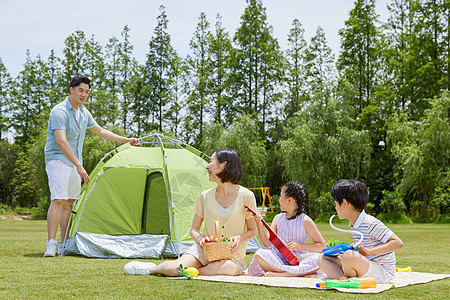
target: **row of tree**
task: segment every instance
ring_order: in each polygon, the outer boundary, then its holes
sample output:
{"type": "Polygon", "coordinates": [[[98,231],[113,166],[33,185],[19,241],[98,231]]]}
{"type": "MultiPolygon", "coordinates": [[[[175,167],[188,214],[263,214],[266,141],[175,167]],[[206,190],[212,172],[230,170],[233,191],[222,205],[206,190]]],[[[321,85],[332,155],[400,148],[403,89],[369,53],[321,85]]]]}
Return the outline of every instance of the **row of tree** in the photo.
{"type": "MultiPolygon", "coordinates": [[[[27,56],[23,70],[13,79],[0,59],[0,201],[11,206],[46,206],[49,200],[42,152],[46,136],[46,124],[50,109],[68,94],[68,83],[73,75],[89,75],[93,84],[87,106],[99,124],[126,135],[141,136],[158,131],[174,136],[209,153],[219,146],[234,147],[241,154],[245,173],[242,183],[247,186],[270,186],[273,193],[278,193],[281,185],[288,180],[301,181],[309,187],[312,200],[320,208],[322,201],[331,202],[314,212],[328,211],[332,203],[327,193],[335,181],[341,178],[362,179],[370,188],[373,211],[380,212],[391,206],[382,201],[393,198],[416,219],[428,220],[448,213],[450,180],[449,113],[450,64],[449,57],[449,0],[393,0],[388,4],[389,20],[383,25],[375,12],[375,0],[357,0],[339,34],[341,38],[340,55],[335,59],[320,26],[310,41],[305,40],[301,21],[294,20],[287,38],[287,49],[282,50],[272,32],[262,0],[247,0],[247,6],[242,14],[240,26],[232,37],[222,25],[221,16],[217,15],[213,30],[205,14],[201,13],[190,43],[190,53],[182,59],[171,45],[165,8],[161,6],[145,63],[140,64],[133,56],[133,46],[130,42],[130,28],[125,26],[119,38],[114,37],[104,46],[77,30],[66,39],[63,57],[57,57],[53,50],[47,58],[27,56]],[[387,193],[397,193],[399,197],[386,197],[387,193]]],[[[87,169],[91,170],[104,152],[114,147],[114,143],[97,142],[95,136],[88,136],[85,148],[87,169]]]]}

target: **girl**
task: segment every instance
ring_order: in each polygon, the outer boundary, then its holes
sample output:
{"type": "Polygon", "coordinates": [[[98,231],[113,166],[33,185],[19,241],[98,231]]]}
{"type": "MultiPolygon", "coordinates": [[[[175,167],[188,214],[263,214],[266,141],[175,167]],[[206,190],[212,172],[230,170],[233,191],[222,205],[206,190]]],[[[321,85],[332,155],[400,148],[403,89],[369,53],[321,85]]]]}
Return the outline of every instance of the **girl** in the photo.
{"type": "Polygon", "coordinates": [[[276,232],[280,239],[286,242],[289,249],[291,249],[301,263],[297,266],[291,266],[274,245],[270,248],[271,243],[263,228],[261,221],[262,216],[255,217],[260,239],[265,247],[257,250],[248,268],[249,275],[254,276],[302,276],[315,273],[319,270],[317,262],[320,253],[310,253],[307,251],[320,251],[327,246],[325,241],[316,226],[313,220],[304,213],[309,213],[309,198],[308,191],[304,185],[298,182],[289,182],[282,187],[280,199],[279,199],[281,210],[287,212],[276,215],[272,222],[271,227],[275,233],[276,232]],[[308,235],[313,241],[313,243],[307,243],[308,235]]]}
{"type": "Polygon", "coordinates": [[[179,259],[164,262],[158,265],[151,263],[133,261],[124,266],[124,273],[132,275],[154,275],[159,274],[167,276],[174,276],[178,274],[177,267],[181,264],[185,267],[194,267],[198,269],[200,275],[241,275],[246,267],[245,258],[247,241],[253,238],[256,234],[256,224],[253,216],[244,209],[244,204],[256,210],[256,202],[253,192],[237,184],[242,176],[242,168],[239,156],[232,148],[220,148],[215,151],[211,157],[210,162],[206,167],[209,175],[209,180],[216,183],[217,187],[202,192],[197,201],[194,208],[195,213],[192,224],[190,234],[195,243],[179,259]],[[211,262],[207,261],[203,249],[203,244],[209,240],[208,236],[215,235],[215,220],[219,221],[221,237],[229,237],[232,244],[232,259],[211,262]],[[205,223],[205,234],[200,233],[201,224],[205,223]]]}

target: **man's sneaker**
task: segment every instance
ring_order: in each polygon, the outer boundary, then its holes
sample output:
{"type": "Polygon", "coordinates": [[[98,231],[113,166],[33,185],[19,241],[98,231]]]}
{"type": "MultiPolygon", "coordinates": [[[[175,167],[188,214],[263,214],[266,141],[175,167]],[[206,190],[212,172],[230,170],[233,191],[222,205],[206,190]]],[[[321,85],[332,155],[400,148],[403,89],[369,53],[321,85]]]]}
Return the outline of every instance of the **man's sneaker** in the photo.
{"type": "Polygon", "coordinates": [[[53,239],[51,239],[46,242],[46,252],[44,253],[44,257],[54,257],[56,255],[57,241],[53,239]]]}
{"type": "Polygon", "coordinates": [[[156,266],[156,265],[157,264],[149,262],[147,263],[143,262],[133,261],[131,262],[126,264],[124,268],[124,272],[125,274],[134,275],[149,275],[150,269],[151,267],[156,266]]]}
{"type": "Polygon", "coordinates": [[[65,251],[66,243],[68,241],[63,241],[65,242],[60,242],[58,245],[58,253],[59,255],[63,255],[65,251]]]}

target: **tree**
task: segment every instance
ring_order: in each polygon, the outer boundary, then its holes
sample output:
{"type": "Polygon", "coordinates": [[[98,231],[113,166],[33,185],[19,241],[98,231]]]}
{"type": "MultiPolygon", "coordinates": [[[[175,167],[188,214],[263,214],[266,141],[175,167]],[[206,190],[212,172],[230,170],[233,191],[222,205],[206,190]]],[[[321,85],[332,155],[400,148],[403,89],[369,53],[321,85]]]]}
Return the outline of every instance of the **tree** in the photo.
{"type": "Polygon", "coordinates": [[[131,91],[132,87],[130,85],[132,73],[132,70],[137,63],[135,59],[132,55],[133,47],[129,40],[130,36],[129,34],[130,28],[126,25],[121,33],[122,39],[121,41],[114,37],[110,39],[106,47],[107,69],[106,75],[107,79],[107,88],[109,93],[113,95],[113,98],[117,103],[118,114],[120,112],[120,117],[116,121],[117,124],[121,123],[122,129],[127,132],[130,120],[129,110],[131,103],[131,91]]]}
{"type": "Polygon", "coordinates": [[[242,185],[248,187],[260,187],[265,186],[265,180],[268,172],[267,165],[268,155],[265,146],[264,140],[259,136],[254,133],[258,131],[258,122],[251,117],[246,115],[238,116],[236,121],[229,127],[225,128],[221,125],[217,123],[211,123],[206,126],[201,146],[204,152],[210,155],[218,148],[227,147],[234,149],[240,157],[243,169],[243,176],[241,182],[242,185]]]}
{"type": "Polygon", "coordinates": [[[130,81],[130,86],[131,88],[130,93],[132,101],[130,107],[130,111],[132,114],[132,127],[137,136],[142,136],[142,133],[149,132],[153,129],[157,129],[157,125],[154,123],[149,124],[148,115],[149,117],[149,109],[148,96],[149,94],[145,80],[145,67],[138,64],[132,69],[132,73],[130,81]]]}
{"type": "Polygon", "coordinates": [[[1,59],[0,57],[0,141],[6,139],[6,135],[9,126],[7,113],[10,99],[9,98],[10,92],[11,94],[12,81],[11,77],[1,59]]]}
{"type": "Polygon", "coordinates": [[[230,125],[233,121],[237,111],[234,107],[233,103],[233,99],[230,94],[230,55],[233,48],[229,35],[222,26],[222,17],[218,14],[217,14],[215,26],[215,33],[210,36],[209,47],[211,73],[208,79],[208,88],[211,93],[212,101],[211,114],[215,122],[217,122],[223,125],[230,125]]]}
{"type": "Polygon", "coordinates": [[[307,100],[306,67],[305,69],[306,62],[306,52],[307,44],[304,38],[304,30],[299,20],[295,19],[292,24],[292,27],[288,36],[288,48],[285,53],[288,63],[286,79],[288,89],[287,92],[287,102],[284,109],[287,116],[287,118],[291,117],[294,113],[302,109],[305,103],[307,100]]]}
{"type": "Polygon", "coordinates": [[[310,101],[320,101],[322,102],[332,94],[335,84],[334,80],[335,76],[334,69],[334,56],[327,44],[326,38],[323,29],[319,26],[316,31],[316,35],[312,37],[310,45],[306,50],[306,55],[305,59],[306,63],[306,82],[309,87],[307,91],[308,91],[310,101]]]}
{"type": "Polygon", "coordinates": [[[355,3],[355,8],[350,11],[349,19],[345,23],[345,27],[338,32],[341,37],[341,52],[337,63],[337,67],[343,79],[355,86],[357,91],[357,98],[354,104],[357,108],[358,113],[362,113],[363,109],[368,105],[377,85],[377,79],[378,63],[380,54],[377,45],[379,41],[380,30],[375,26],[378,17],[375,12],[375,0],[357,0],[355,3]]]}
{"type": "Polygon", "coordinates": [[[170,43],[170,36],[167,31],[168,20],[165,11],[165,7],[161,4],[160,9],[161,13],[158,17],[158,23],[154,31],[154,35],[149,44],[149,51],[145,65],[145,73],[147,97],[148,98],[146,115],[148,118],[151,114],[151,124],[157,121],[159,130],[163,131],[163,122],[167,107],[171,105],[171,100],[175,98],[171,95],[174,82],[174,74],[173,66],[177,55],[170,43]]]}
{"type": "Polygon", "coordinates": [[[385,53],[387,69],[385,86],[390,87],[394,92],[391,100],[394,111],[406,111],[412,119],[421,120],[424,110],[428,108],[429,102],[425,100],[440,95],[440,90],[446,90],[450,88],[448,51],[449,47],[449,2],[433,0],[397,0],[388,6],[391,15],[385,26],[387,33],[387,44],[385,53]]]}
{"type": "Polygon", "coordinates": [[[93,35],[85,44],[85,52],[88,60],[85,69],[85,73],[81,75],[87,76],[91,79],[90,99],[86,104],[86,106],[90,111],[96,122],[103,126],[113,125],[116,123],[118,111],[118,99],[116,95],[108,89],[106,75],[106,65],[103,56],[103,51],[102,47],[95,39],[93,35]]]}
{"type": "Polygon", "coordinates": [[[24,65],[24,69],[20,72],[15,82],[15,89],[11,92],[12,98],[10,110],[12,121],[12,126],[15,132],[15,141],[26,151],[28,143],[32,143],[33,138],[37,137],[37,131],[40,127],[45,126],[46,122],[43,117],[43,113],[49,110],[48,99],[44,92],[45,83],[42,74],[44,74],[43,63],[39,55],[33,62],[28,49],[26,55],[26,61],[24,65]]]}
{"type": "Polygon", "coordinates": [[[53,49],[50,54],[45,65],[46,65],[46,71],[44,75],[45,84],[45,88],[48,95],[49,103],[49,107],[51,108],[60,102],[61,102],[64,97],[67,93],[68,87],[68,83],[63,81],[63,76],[62,72],[61,59],[56,56],[53,49]]]}
{"type": "Polygon", "coordinates": [[[290,126],[286,130],[287,138],[278,143],[279,149],[278,153],[285,169],[285,181],[295,180],[304,183],[310,191],[310,195],[320,197],[321,193],[330,190],[332,185],[339,179],[344,178],[360,179],[366,176],[371,149],[369,137],[367,131],[356,129],[355,121],[352,117],[352,112],[346,104],[332,98],[324,105],[319,102],[313,102],[306,110],[298,112],[290,121],[290,126]]]}
{"type": "Polygon", "coordinates": [[[172,96],[171,106],[168,109],[165,115],[165,119],[168,124],[169,129],[173,134],[174,136],[178,136],[180,134],[182,121],[183,121],[182,110],[184,108],[182,96],[186,94],[187,86],[185,75],[187,71],[187,67],[184,62],[181,58],[177,56],[173,61],[173,84],[171,96],[172,96]]]}
{"type": "Polygon", "coordinates": [[[80,30],[78,30],[69,36],[65,41],[65,47],[63,50],[64,57],[62,60],[64,79],[65,82],[69,82],[74,76],[78,76],[85,75],[87,66],[89,62],[88,57],[86,53],[86,45],[87,41],[84,32],[80,30]]]}
{"type": "Polygon", "coordinates": [[[209,42],[211,39],[211,34],[209,30],[209,24],[204,13],[201,13],[199,19],[196,30],[193,37],[190,42],[190,48],[193,54],[188,54],[186,61],[188,67],[190,87],[189,88],[189,95],[186,100],[187,115],[185,124],[186,128],[185,130],[190,132],[190,135],[194,135],[194,145],[198,146],[202,138],[204,124],[207,114],[207,108],[210,102],[210,92],[208,88],[208,79],[212,73],[210,66],[209,42]]]}
{"type": "Polygon", "coordinates": [[[260,122],[259,131],[261,134],[265,134],[266,121],[270,118],[270,113],[273,103],[279,96],[277,89],[283,80],[284,64],[284,59],[279,48],[278,42],[272,35],[273,28],[267,24],[267,16],[261,0],[247,0],[247,6],[241,18],[241,25],[238,29],[234,37],[236,48],[233,52],[233,61],[232,65],[233,81],[232,83],[233,95],[240,103],[240,110],[245,113],[251,115],[260,122]]]}
{"type": "Polygon", "coordinates": [[[438,188],[448,189],[450,182],[450,175],[448,167],[450,164],[450,94],[447,92],[440,97],[436,97],[430,101],[430,108],[425,111],[423,119],[419,122],[409,120],[408,116],[404,113],[393,116],[389,124],[388,141],[393,144],[392,151],[397,161],[395,168],[397,181],[397,188],[403,197],[407,202],[407,206],[414,211],[417,218],[421,221],[428,221],[429,215],[428,206],[438,188]]]}

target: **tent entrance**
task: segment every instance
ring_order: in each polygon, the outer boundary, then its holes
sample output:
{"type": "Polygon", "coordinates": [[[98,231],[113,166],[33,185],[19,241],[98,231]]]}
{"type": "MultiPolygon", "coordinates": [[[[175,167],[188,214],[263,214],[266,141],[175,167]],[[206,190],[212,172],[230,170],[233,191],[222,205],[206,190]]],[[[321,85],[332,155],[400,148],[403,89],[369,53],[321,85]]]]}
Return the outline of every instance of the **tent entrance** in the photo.
{"type": "Polygon", "coordinates": [[[169,203],[162,173],[158,171],[154,171],[147,176],[143,205],[142,222],[142,233],[162,235],[170,235],[169,203]]]}

